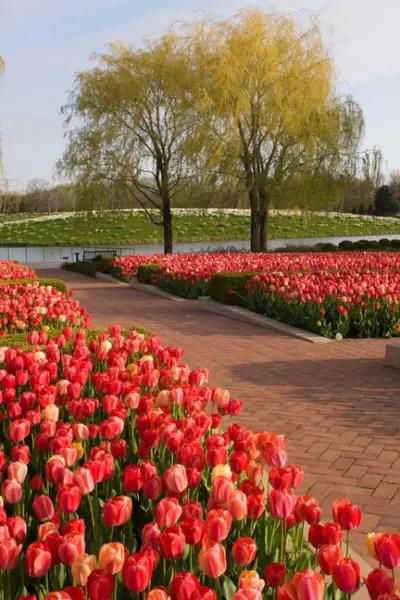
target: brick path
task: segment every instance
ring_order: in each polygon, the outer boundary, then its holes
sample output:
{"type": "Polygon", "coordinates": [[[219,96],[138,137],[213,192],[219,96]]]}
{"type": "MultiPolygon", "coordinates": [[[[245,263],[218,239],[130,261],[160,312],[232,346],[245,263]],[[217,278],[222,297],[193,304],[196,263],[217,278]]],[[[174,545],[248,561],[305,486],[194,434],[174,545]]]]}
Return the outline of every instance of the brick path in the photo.
{"type": "Polygon", "coordinates": [[[124,287],[94,280],[62,270],[42,272],[42,276],[64,279],[82,305],[93,315],[93,326],[106,327],[117,321],[124,327],[135,325],[145,327],[159,334],[165,344],[184,348],[186,362],[193,368],[208,367],[212,373],[211,384],[229,388],[231,395],[244,401],[241,424],[254,429],[274,430],[287,435],[290,464],[300,464],[307,470],[302,491],[316,496],[323,505],[325,519],[330,518],[331,500],[346,497],[363,508],[364,516],[360,529],[352,535],[352,548],[365,556],[365,534],[375,530],[398,531],[400,527],[400,389],[400,372],[384,365],[385,340],[352,340],[323,345],[314,345],[199,310],[197,302],[175,303],[124,287]]]}

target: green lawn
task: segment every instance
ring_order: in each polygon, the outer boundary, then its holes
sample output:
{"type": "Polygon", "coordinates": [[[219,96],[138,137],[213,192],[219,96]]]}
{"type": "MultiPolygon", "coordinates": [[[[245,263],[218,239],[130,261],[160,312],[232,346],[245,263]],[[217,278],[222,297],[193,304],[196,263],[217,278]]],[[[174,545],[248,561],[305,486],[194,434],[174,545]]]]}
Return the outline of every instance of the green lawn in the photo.
{"type": "MultiPolygon", "coordinates": [[[[162,228],[153,225],[144,213],[106,212],[101,215],[80,214],[68,219],[61,218],[50,221],[40,221],[35,218],[28,222],[22,223],[17,220],[8,225],[0,226],[0,244],[5,245],[108,245],[162,242],[162,228]]],[[[355,217],[351,215],[331,214],[324,215],[310,214],[305,216],[283,213],[272,213],[269,220],[269,238],[285,238],[366,235],[376,235],[400,234],[400,219],[381,218],[375,217],[369,218],[355,217]]],[[[249,216],[219,213],[215,214],[198,214],[173,215],[174,241],[200,241],[237,240],[249,238],[249,216]]]]}

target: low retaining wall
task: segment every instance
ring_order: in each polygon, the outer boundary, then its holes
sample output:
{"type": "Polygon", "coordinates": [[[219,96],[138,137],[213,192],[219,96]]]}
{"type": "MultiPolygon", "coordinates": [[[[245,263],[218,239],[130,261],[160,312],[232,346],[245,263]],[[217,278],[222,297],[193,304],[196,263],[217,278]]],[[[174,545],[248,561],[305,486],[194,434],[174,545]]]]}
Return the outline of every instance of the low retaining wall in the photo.
{"type": "Polygon", "coordinates": [[[199,298],[201,309],[233,319],[260,327],[266,329],[273,330],[282,334],[297,338],[312,343],[323,344],[330,343],[332,340],[293,326],[285,324],[276,320],[258,314],[238,306],[230,306],[218,303],[207,297],[199,298]]]}

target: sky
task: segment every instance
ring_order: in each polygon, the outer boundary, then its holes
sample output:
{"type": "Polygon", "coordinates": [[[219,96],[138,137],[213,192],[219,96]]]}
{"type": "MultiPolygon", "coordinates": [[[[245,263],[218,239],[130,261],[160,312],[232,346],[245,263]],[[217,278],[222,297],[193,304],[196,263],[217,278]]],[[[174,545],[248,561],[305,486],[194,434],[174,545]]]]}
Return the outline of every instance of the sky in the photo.
{"type": "MultiPolygon", "coordinates": [[[[211,12],[218,17],[226,17],[250,3],[236,0],[0,0],[0,53],[6,61],[6,71],[0,83],[0,116],[5,176],[21,191],[30,179],[40,177],[52,182],[54,165],[61,156],[64,148],[64,129],[60,108],[65,103],[68,90],[72,88],[75,73],[90,66],[92,52],[105,50],[108,42],[119,40],[139,45],[144,37],[156,37],[175,21],[187,21],[199,16],[202,11],[211,12]]],[[[399,111],[400,89],[400,38],[398,31],[400,0],[279,0],[272,4],[258,3],[262,8],[296,12],[296,17],[305,22],[312,14],[319,13],[339,74],[342,90],[351,93],[363,108],[366,124],[365,148],[380,147],[384,158],[383,170],[400,169],[400,124],[399,111]]]]}

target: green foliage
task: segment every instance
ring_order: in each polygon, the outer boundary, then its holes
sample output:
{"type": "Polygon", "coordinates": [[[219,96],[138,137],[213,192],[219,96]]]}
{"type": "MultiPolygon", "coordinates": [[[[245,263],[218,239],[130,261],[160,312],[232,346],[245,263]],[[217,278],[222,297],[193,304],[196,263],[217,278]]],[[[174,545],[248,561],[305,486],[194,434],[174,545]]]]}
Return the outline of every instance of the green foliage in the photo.
{"type": "Polygon", "coordinates": [[[400,209],[395,199],[392,194],[391,188],[387,185],[382,185],[377,189],[375,199],[375,211],[377,215],[387,215],[396,213],[400,209]]]}
{"type": "MultiPolygon", "coordinates": [[[[62,218],[49,221],[38,221],[34,218],[24,224],[15,219],[11,224],[0,227],[0,244],[15,245],[17,239],[19,244],[28,245],[70,246],[75,245],[132,245],[132,249],[138,244],[163,242],[162,229],[151,223],[144,212],[109,211],[102,213],[77,213],[69,218],[62,218]]],[[[347,214],[335,213],[310,213],[304,214],[282,211],[274,211],[269,214],[268,225],[268,237],[272,239],[334,236],[387,235],[400,233],[400,219],[385,217],[354,217],[347,214]]],[[[189,210],[182,214],[177,213],[173,215],[173,227],[174,239],[179,242],[202,241],[244,240],[249,238],[250,214],[230,214],[222,210],[214,213],[189,210]]]]}
{"type": "Polygon", "coordinates": [[[257,275],[257,272],[240,272],[236,273],[218,273],[212,276],[208,286],[209,290],[209,294],[212,299],[223,304],[238,305],[243,305],[243,298],[247,281],[256,275],[257,275]]]}
{"type": "Polygon", "coordinates": [[[111,264],[114,259],[107,257],[99,257],[89,261],[81,261],[69,263],[64,263],[62,268],[85,275],[91,277],[95,277],[96,270],[98,272],[112,274],[114,270],[111,264]]]}
{"type": "Polygon", "coordinates": [[[160,268],[160,265],[156,264],[143,264],[138,267],[137,278],[138,282],[144,284],[151,284],[153,281],[155,276],[160,268]]]}
{"type": "Polygon", "coordinates": [[[0,280],[0,287],[6,285],[24,285],[33,284],[38,282],[42,286],[51,286],[61,292],[67,294],[68,292],[68,288],[62,280],[56,279],[38,278],[40,279],[30,279],[8,280],[0,280]]]}

